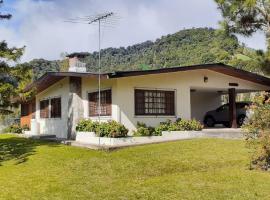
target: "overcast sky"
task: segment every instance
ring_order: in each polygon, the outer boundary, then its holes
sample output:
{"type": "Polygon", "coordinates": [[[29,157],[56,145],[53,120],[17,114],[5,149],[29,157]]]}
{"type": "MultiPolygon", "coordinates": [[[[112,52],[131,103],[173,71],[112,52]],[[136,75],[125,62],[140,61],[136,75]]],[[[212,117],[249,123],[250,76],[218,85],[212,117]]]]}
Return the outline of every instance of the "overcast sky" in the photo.
{"type": "MultiPolygon", "coordinates": [[[[0,40],[5,40],[10,44],[18,47],[26,45],[26,51],[21,61],[28,61],[35,58],[55,59],[59,59],[62,52],[91,51],[96,51],[98,46],[97,39],[97,26],[93,26],[81,24],[72,24],[63,22],[68,18],[81,17],[106,11],[112,11],[117,13],[121,18],[114,27],[108,27],[103,29],[102,34],[102,47],[113,47],[126,46],[150,40],[154,40],[166,34],[173,33],[185,28],[200,27],[210,27],[217,28],[221,16],[213,0],[112,0],[6,0],[4,5],[1,9],[2,12],[10,12],[13,16],[12,20],[0,23],[0,40]]],[[[265,49],[265,42],[262,34],[256,34],[253,38],[240,38],[247,46],[259,49],[265,49]]]]}

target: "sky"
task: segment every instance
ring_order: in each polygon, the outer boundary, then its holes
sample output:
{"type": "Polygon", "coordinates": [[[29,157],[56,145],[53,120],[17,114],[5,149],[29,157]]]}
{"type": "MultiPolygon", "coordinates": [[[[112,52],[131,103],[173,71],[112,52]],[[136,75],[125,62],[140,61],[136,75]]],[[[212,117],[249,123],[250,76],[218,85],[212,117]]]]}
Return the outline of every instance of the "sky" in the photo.
{"type": "MultiPolygon", "coordinates": [[[[1,21],[0,26],[0,40],[6,40],[10,46],[14,46],[19,47],[26,46],[25,53],[21,59],[21,62],[29,61],[36,58],[42,58],[50,60],[60,59],[62,53],[83,52],[92,52],[98,50],[98,26],[94,25],[67,23],[66,20],[70,18],[82,17],[110,11],[117,13],[117,20],[111,26],[102,28],[102,37],[101,42],[102,48],[111,47],[124,47],[149,40],[153,41],[164,35],[171,34],[183,29],[198,27],[208,27],[219,28],[218,23],[222,18],[217,6],[213,0],[127,0],[5,0],[1,10],[3,14],[8,12],[13,15],[12,19],[8,21],[1,21]]],[[[239,37],[240,41],[245,43],[248,46],[257,49],[265,49],[265,40],[262,33],[258,33],[250,38],[239,37]]]]}

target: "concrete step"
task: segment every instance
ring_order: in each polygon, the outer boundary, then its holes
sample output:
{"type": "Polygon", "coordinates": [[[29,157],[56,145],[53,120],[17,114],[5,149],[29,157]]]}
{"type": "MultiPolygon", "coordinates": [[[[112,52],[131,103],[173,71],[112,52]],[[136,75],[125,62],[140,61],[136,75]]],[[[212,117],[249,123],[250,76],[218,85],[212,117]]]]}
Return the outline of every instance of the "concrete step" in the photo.
{"type": "Polygon", "coordinates": [[[27,138],[34,139],[41,139],[48,140],[46,139],[51,140],[53,139],[54,141],[56,139],[56,135],[50,134],[44,134],[36,135],[22,134],[22,136],[27,138]]]}

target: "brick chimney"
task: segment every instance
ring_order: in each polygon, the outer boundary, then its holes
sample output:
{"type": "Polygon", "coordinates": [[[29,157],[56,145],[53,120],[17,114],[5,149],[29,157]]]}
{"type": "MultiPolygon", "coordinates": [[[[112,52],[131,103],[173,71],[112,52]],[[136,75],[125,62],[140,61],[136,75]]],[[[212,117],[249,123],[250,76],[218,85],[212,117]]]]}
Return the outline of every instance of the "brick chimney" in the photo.
{"type": "Polygon", "coordinates": [[[88,71],[86,69],[86,63],[81,62],[80,59],[83,58],[84,58],[90,54],[88,53],[72,53],[67,56],[69,59],[69,70],[67,71],[72,72],[84,72],[88,71]]]}

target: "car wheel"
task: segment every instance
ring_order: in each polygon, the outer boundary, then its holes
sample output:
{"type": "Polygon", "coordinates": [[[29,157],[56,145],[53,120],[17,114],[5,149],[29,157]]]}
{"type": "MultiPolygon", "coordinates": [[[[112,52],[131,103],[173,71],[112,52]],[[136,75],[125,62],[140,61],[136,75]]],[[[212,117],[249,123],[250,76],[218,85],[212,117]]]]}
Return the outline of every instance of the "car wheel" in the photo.
{"type": "Polygon", "coordinates": [[[208,127],[214,127],[215,123],[215,119],[214,121],[213,117],[209,116],[207,116],[204,121],[205,125],[208,127]]]}
{"type": "Polygon", "coordinates": [[[238,126],[240,126],[241,127],[244,123],[246,116],[242,115],[238,117],[237,122],[238,126]]]}

